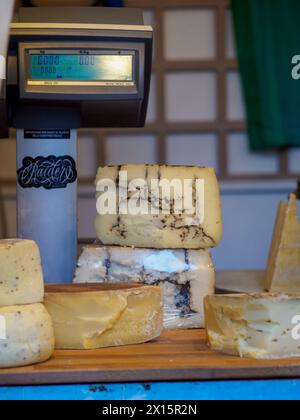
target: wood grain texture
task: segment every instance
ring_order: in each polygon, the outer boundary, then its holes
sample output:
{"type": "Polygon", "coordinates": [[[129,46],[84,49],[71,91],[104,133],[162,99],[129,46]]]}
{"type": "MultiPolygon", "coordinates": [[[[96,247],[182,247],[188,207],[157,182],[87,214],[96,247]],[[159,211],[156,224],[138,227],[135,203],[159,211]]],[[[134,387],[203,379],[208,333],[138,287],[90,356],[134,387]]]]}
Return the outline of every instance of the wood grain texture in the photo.
{"type": "Polygon", "coordinates": [[[160,381],[181,381],[200,380],[272,378],[300,378],[300,359],[295,359],[271,361],[259,361],[228,356],[216,353],[210,350],[206,343],[206,330],[179,330],[175,331],[165,331],[160,339],[147,344],[88,351],[56,351],[51,360],[42,364],[24,368],[0,370],[0,385],[41,385],[45,384],[98,383],[160,381]]]}
{"type": "Polygon", "coordinates": [[[45,285],[45,293],[70,293],[74,294],[94,292],[102,292],[123,291],[129,291],[133,289],[139,289],[152,287],[154,286],[148,286],[143,284],[125,283],[113,283],[108,282],[104,283],[100,283],[78,284],[63,284],[45,285]]]}

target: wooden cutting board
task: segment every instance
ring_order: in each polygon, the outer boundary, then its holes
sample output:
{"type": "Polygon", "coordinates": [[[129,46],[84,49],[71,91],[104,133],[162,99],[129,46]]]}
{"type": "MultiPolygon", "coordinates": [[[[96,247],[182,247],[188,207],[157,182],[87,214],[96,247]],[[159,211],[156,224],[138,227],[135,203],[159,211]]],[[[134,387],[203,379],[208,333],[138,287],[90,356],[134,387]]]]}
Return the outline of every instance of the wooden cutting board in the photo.
{"type": "Polygon", "coordinates": [[[228,379],[281,378],[300,378],[300,359],[292,359],[276,361],[259,361],[228,356],[216,353],[210,350],[206,343],[206,334],[204,330],[178,330],[176,331],[165,331],[160,339],[147,344],[88,351],[56,351],[51,360],[42,364],[23,368],[0,370],[0,385],[29,385],[87,383],[138,382],[159,381],[187,381],[228,379]]]}

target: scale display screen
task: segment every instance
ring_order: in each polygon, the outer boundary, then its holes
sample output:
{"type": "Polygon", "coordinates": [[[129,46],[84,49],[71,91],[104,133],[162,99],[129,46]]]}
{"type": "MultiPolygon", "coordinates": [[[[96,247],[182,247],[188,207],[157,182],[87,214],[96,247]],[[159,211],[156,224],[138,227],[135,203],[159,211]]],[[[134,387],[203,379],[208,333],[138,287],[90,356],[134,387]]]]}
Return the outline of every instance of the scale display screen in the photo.
{"type": "Polygon", "coordinates": [[[106,82],[112,81],[121,82],[129,82],[133,80],[133,54],[124,55],[117,54],[41,54],[29,53],[29,79],[33,81],[41,80],[42,81],[72,81],[93,82],[91,81],[106,82]]]}

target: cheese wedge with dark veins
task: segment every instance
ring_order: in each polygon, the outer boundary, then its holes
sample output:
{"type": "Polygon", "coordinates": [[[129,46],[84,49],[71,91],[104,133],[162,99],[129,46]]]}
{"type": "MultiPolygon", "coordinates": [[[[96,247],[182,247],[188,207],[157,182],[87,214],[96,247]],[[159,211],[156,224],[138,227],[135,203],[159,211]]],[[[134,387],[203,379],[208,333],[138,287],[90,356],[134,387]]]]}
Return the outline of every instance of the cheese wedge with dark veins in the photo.
{"type": "Polygon", "coordinates": [[[6,306],[21,305],[39,303],[43,301],[44,291],[43,273],[42,272],[40,252],[35,242],[30,240],[10,239],[0,240],[0,306],[6,306]]]}
{"type": "Polygon", "coordinates": [[[300,294],[295,295],[267,294],[260,294],[256,295],[219,295],[205,297],[205,313],[208,341],[213,350],[227,354],[248,358],[261,359],[275,359],[295,357],[300,357],[300,294]]]}
{"type": "Polygon", "coordinates": [[[204,328],[204,297],[210,294],[214,294],[215,288],[215,271],[209,250],[188,250],[178,249],[174,250],[168,249],[163,250],[155,249],[94,245],[84,247],[78,262],[75,276],[74,283],[100,283],[111,282],[115,283],[130,282],[142,284],[161,286],[164,292],[164,328],[204,328]]]}
{"type": "Polygon", "coordinates": [[[0,368],[5,368],[25,366],[43,362],[50,358],[54,351],[54,333],[51,318],[42,304],[33,304],[31,305],[21,305],[5,307],[0,307],[0,368]]]}
{"type": "MultiPolygon", "coordinates": [[[[209,248],[217,246],[222,236],[222,225],[220,193],[217,179],[213,168],[160,166],[156,165],[126,165],[120,166],[101,167],[97,172],[96,185],[109,179],[116,185],[119,200],[115,214],[97,214],[95,225],[98,238],[106,245],[132,246],[146,248],[157,248],[161,249],[180,248],[192,249],[209,248]],[[129,185],[132,180],[145,180],[145,188],[140,191],[140,208],[149,209],[142,214],[132,214],[129,207],[128,214],[123,214],[124,206],[134,193],[130,191],[126,199],[127,188],[120,186],[120,173],[126,172],[129,185]],[[182,213],[178,212],[178,197],[172,188],[169,196],[164,195],[164,189],[159,189],[155,192],[151,185],[154,180],[171,182],[175,180],[179,181],[184,191],[189,195],[184,183],[191,184],[192,194],[190,205],[184,206],[182,213]],[[203,198],[199,193],[198,210],[203,205],[204,213],[200,211],[191,212],[192,207],[196,208],[196,187],[198,181],[204,182],[204,193],[203,198]],[[163,214],[163,205],[167,202],[170,209],[169,214],[163,214]],[[152,214],[151,207],[157,210],[159,214],[152,214]],[[200,218],[203,213],[204,218],[200,218]]],[[[101,197],[106,191],[97,191],[97,198],[101,197]]]]}
{"type": "Polygon", "coordinates": [[[82,285],[46,286],[45,304],[53,322],[57,349],[95,349],[107,347],[144,343],[160,336],[163,325],[163,307],[162,290],[158,287],[152,286],[124,285],[106,284],[99,285],[82,285]]]}

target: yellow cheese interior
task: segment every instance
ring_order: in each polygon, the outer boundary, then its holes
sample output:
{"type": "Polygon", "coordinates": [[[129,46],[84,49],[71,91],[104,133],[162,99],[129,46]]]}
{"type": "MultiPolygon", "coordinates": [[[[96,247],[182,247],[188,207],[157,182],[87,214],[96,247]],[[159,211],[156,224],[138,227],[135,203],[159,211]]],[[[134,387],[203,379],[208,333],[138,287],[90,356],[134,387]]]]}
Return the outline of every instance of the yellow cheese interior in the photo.
{"type": "MultiPolygon", "coordinates": [[[[118,193],[130,196],[125,187],[118,189],[119,172],[127,172],[128,182],[138,179],[144,180],[147,187],[143,189],[140,198],[140,205],[145,204],[147,211],[141,214],[124,214],[119,211],[119,206],[114,214],[97,215],[95,225],[98,238],[106,245],[133,246],[142,248],[175,249],[192,249],[209,248],[217,246],[222,236],[222,222],[219,186],[214,169],[197,167],[146,165],[122,165],[124,166],[103,167],[99,168],[96,179],[96,185],[99,181],[110,180],[116,185],[118,193]],[[185,181],[190,181],[194,189],[197,180],[204,181],[204,219],[200,222],[197,216],[184,211],[180,214],[175,214],[174,210],[175,200],[173,188],[169,197],[166,197],[161,189],[158,195],[152,195],[151,182],[154,180],[166,180],[170,181],[179,180],[183,186],[185,181]],[[150,212],[150,203],[154,202],[158,210],[164,201],[169,201],[170,209],[165,215],[161,210],[158,215],[150,212]]],[[[97,191],[97,199],[106,192],[97,191]]],[[[122,204],[127,203],[125,197],[122,204]]]]}
{"type": "Polygon", "coordinates": [[[296,195],[292,194],[289,199],[289,203],[280,203],[277,215],[277,217],[266,275],[266,282],[265,286],[266,290],[273,292],[296,293],[300,292],[300,220],[297,213],[297,200],[296,195]]]}
{"type": "Polygon", "coordinates": [[[261,359],[300,357],[300,334],[297,340],[294,334],[299,333],[299,327],[300,321],[294,318],[300,314],[300,295],[284,295],[264,294],[262,295],[219,295],[206,297],[205,302],[205,313],[208,339],[212,349],[218,351],[237,356],[261,359]]]}
{"type": "Polygon", "coordinates": [[[56,348],[65,349],[93,349],[105,347],[142,343],[153,339],[159,336],[162,330],[163,314],[162,293],[160,288],[147,286],[126,288],[125,286],[118,286],[114,285],[113,290],[103,290],[108,284],[89,287],[93,291],[86,291],[85,286],[77,288],[77,292],[71,293],[76,289],[75,285],[71,285],[71,292],[65,292],[61,291],[52,293],[48,290],[45,296],[45,305],[52,318],[55,332],[56,348]]]}

